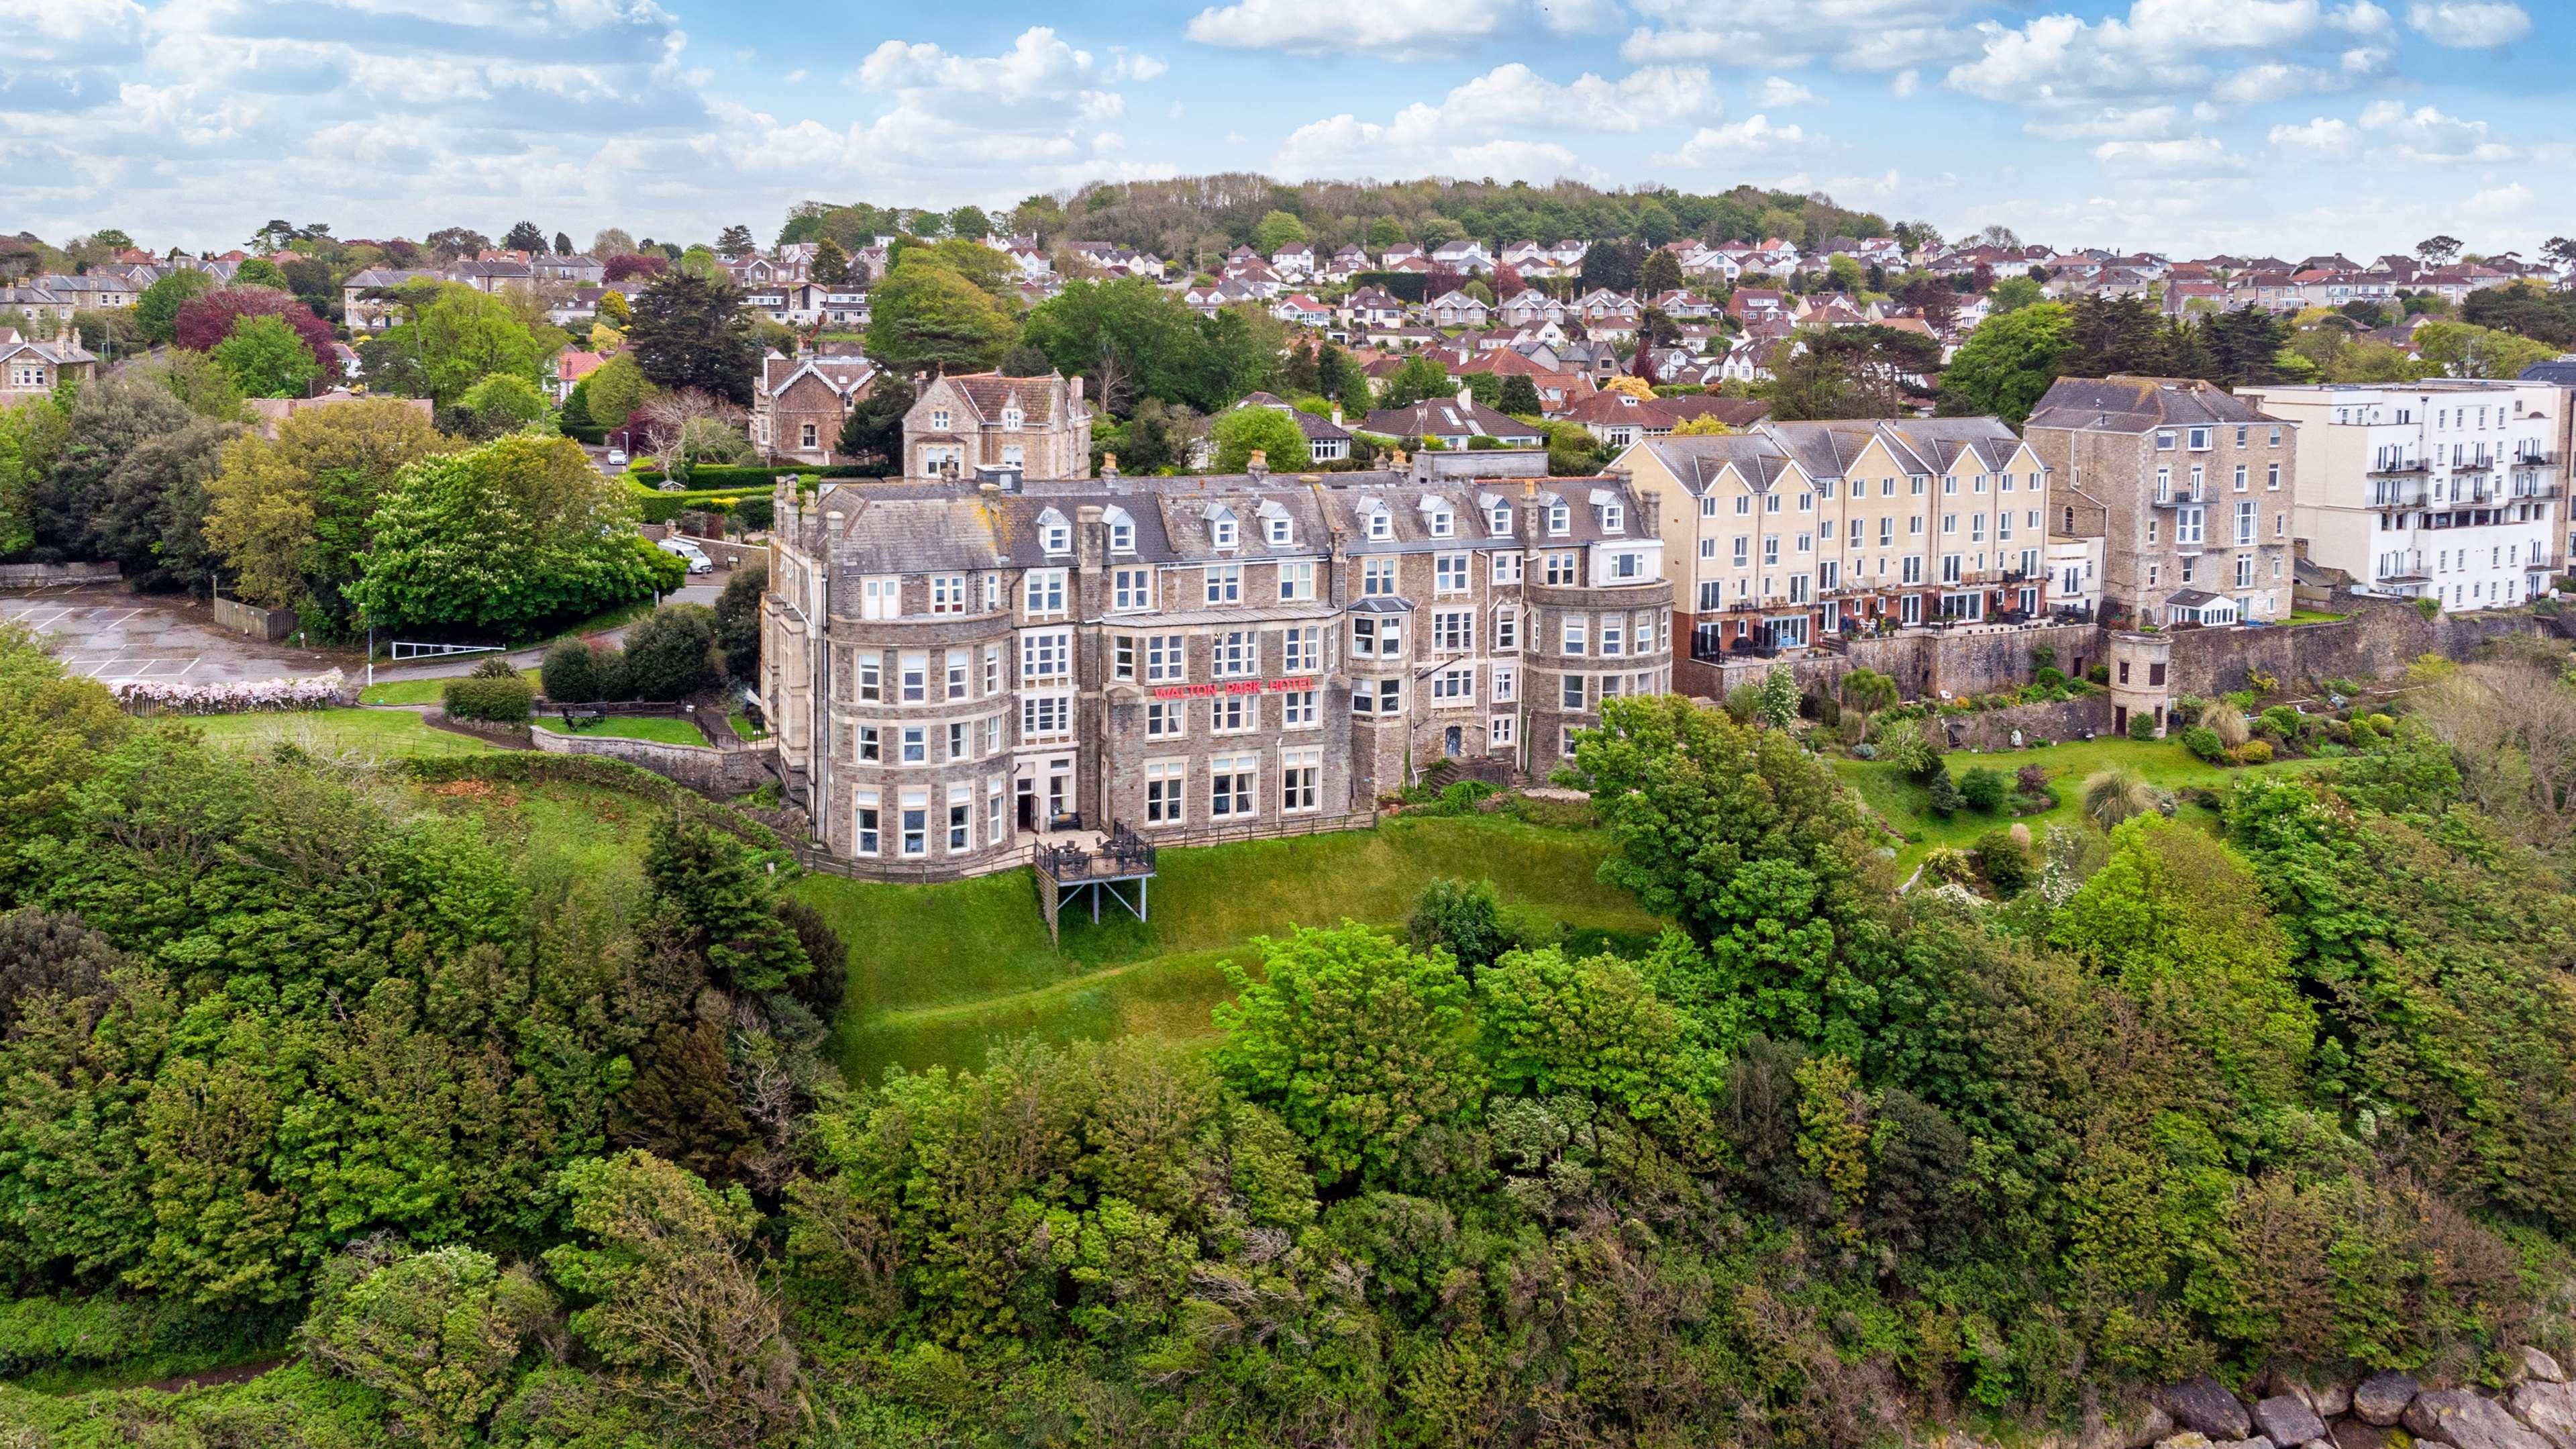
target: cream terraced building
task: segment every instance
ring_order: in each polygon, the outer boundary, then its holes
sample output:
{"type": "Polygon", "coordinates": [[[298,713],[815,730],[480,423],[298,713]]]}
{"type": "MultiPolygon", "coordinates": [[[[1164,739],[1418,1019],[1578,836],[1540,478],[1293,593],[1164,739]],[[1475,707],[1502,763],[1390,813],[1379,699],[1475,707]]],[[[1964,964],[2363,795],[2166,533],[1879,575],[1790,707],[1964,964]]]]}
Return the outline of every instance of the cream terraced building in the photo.
{"type": "Polygon", "coordinates": [[[1702,660],[1812,647],[1840,633],[1948,621],[2024,620],[2047,611],[2046,467],[2037,455],[1996,418],[1762,423],[1737,434],[1652,438],[1624,450],[1611,465],[1660,516],[1677,619],[1689,656],[1702,660]]]}

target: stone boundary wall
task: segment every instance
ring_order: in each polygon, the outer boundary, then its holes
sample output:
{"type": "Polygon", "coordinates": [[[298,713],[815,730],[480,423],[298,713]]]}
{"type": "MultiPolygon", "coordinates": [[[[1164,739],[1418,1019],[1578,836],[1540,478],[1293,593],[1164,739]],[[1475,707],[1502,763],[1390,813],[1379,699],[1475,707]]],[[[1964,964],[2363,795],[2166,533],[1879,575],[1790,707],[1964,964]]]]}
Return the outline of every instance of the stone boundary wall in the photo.
{"type": "Polygon", "coordinates": [[[24,588],[54,585],[113,583],[121,580],[121,566],[113,562],[96,563],[42,564],[32,563],[0,565],[0,588],[24,588]]]}
{"type": "Polygon", "coordinates": [[[768,757],[772,751],[760,746],[729,750],[613,737],[559,734],[544,730],[533,730],[530,735],[536,751],[547,754],[597,756],[625,761],[720,799],[753,791],[772,778],[768,757]]]}
{"type": "MultiPolygon", "coordinates": [[[[2285,692],[2322,693],[2309,685],[2336,678],[2367,682],[2393,678],[2424,653],[2465,661],[2489,640],[2516,635],[2576,636],[2576,621],[2515,613],[2440,615],[2426,620],[2410,602],[2344,594],[2332,604],[2350,616],[2338,622],[2254,628],[2168,629],[2153,637],[2171,644],[2168,695],[2216,695],[2249,687],[2253,672],[2271,674],[2285,692]]],[[[2000,628],[1991,632],[1923,631],[1853,640],[1839,652],[1821,651],[1795,659],[1730,658],[1719,662],[1677,656],[1673,665],[1675,693],[1714,701],[1783,667],[1791,670],[1803,692],[1835,693],[1842,675],[1859,668],[1872,668],[1895,679],[1900,700],[1918,702],[2008,692],[2033,681],[2032,650],[2045,646],[2054,651],[2055,666],[2073,677],[2110,657],[2107,633],[2092,623],[2000,628]]],[[[2107,731],[2108,705],[2095,729],[2107,731]]]]}
{"type": "Polygon", "coordinates": [[[2415,659],[2428,653],[2465,661],[2488,640],[2516,635],[2539,635],[2549,630],[2549,622],[2527,614],[2461,614],[2424,618],[2411,602],[2349,596],[2336,599],[2336,610],[2350,613],[2343,621],[2265,628],[2180,629],[2164,631],[2171,644],[2171,692],[2212,696],[2250,687],[2250,675],[2257,670],[2273,676],[2284,690],[2300,691],[2306,682],[2338,678],[2369,682],[2398,675],[2415,659]]]}
{"type": "Polygon", "coordinates": [[[647,523],[639,526],[639,531],[646,537],[657,541],[674,538],[694,544],[707,554],[720,570],[730,570],[748,562],[768,562],[769,548],[767,542],[749,543],[737,540],[713,539],[679,532],[673,525],[665,523],[647,523]]]}
{"type": "Polygon", "coordinates": [[[2024,747],[2080,739],[2088,729],[2098,736],[2109,732],[2112,712],[2109,694],[2098,691],[2078,698],[2020,705],[1966,714],[1934,717],[1954,750],[2005,751],[2014,748],[2012,738],[2015,729],[2022,733],[2024,747]]]}

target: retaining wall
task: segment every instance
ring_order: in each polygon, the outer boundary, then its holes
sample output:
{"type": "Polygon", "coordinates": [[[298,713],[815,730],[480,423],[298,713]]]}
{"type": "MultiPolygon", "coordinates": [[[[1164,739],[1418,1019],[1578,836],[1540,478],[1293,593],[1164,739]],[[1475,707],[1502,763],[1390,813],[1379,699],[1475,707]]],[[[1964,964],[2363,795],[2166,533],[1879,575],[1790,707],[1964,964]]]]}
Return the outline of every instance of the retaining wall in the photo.
{"type": "Polygon", "coordinates": [[[2109,732],[2112,708],[2107,694],[2097,692],[2076,699],[2020,705],[1968,714],[1936,717],[1953,748],[1975,751],[2011,750],[2016,729],[2022,734],[2022,747],[2079,739],[2088,730],[2097,735],[2109,732]]]}
{"type": "Polygon", "coordinates": [[[545,730],[532,730],[531,741],[540,753],[603,757],[625,761],[718,798],[751,792],[773,778],[768,760],[771,751],[763,745],[731,750],[602,736],[560,734],[545,730]]]}
{"type": "Polygon", "coordinates": [[[2262,628],[2182,629],[2164,631],[2171,644],[2170,692],[2212,696],[2250,687],[2250,675],[2258,670],[2273,677],[2281,689],[2299,690],[2304,682],[2339,678],[2365,682],[2399,675],[2410,662],[2428,653],[2465,661],[2488,639],[2547,632],[2548,622],[2526,614],[2459,614],[2424,618],[2411,602],[2350,596],[2336,600],[2336,608],[2350,616],[2336,622],[2262,628]]]}
{"type": "Polygon", "coordinates": [[[43,564],[29,563],[0,565],[0,588],[20,588],[70,584],[119,582],[121,575],[120,565],[112,562],[96,563],[43,564]]]}

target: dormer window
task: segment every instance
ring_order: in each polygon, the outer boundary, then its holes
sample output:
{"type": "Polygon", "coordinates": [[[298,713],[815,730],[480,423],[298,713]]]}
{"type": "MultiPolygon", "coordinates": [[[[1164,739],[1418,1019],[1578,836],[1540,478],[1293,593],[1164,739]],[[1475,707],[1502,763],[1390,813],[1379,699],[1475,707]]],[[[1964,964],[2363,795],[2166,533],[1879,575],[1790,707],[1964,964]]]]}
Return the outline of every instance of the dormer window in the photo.
{"type": "Polygon", "coordinates": [[[1132,517],[1121,508],[1111,507],[1104,512],[1104,521],[1107,525],[1108,547],[1114,553],[1132,553],[1135,549],[1135,527],[1132,517]]]}
{"type": "Polygon", "coordinates": [[[1283,514],[1269,517],[1266,521],[1268,543],[1274,546],[1286,546],[1292,542],[1292,529],[1291,520],[1283,514]]]}
{"type": "Polygon", "coordinates": [[[1623,531],[1623,511],[1621,505],[1614,503],[1602,506],[1601,512],[1601,525],[1604,533],[1618,533],[1623,531]]]}
{"type": "Polygon", "coordinates": [[[1002,427],[1006,430],[1019,430],[1025,426],[1025,413],[1018,403],[1014,402],[1004,407],[1001,416],[1002,427]]]}
{"type": "Polygon", "coordinates": [[[1373,540],[1384,540],[1392,537],[1391,514],[1382,508],[1369,513],[1367,529],[1368,537],[1373,540]]]}
{"type": "Polygon", "coordinates": [[[1212,546],[1222,549],[1230,549],[1237,546],[1237,521],[1229,515],[1210,520],[1212,546]]]}
{"type": "Polygon", "coordinates": [[[1454,526],[1454,516],[1446,507],[1433,511],[1429,516],[1429,528],[1431,536],[1435,538],[1447,538],[1453,536],[1454,526]]]}
{"type": "Polygon", "coordinates": [[[1562,498],[1551,500],[1548,510],[1547,519],[1549,533],[1554,536],[1561,536],[1570,532],[1570,508],[1562,498]]]}
{"type": "Polygon", "coordinates": [[[1038,518],[1038,529],[1042,549],[1050,556],[1070,553],[1072,546],[1072,531],[1068,520],[1054,508],[1047,508],[1038,518]]]}
{"type": "Polygon", "coordinates": [[[1512,509],[1508,503],[1498,503],[1491,506],[1488,513],[1489,533],[1495,537],[1506,537],[1510,535],[1512,526],[1512,509]]]}

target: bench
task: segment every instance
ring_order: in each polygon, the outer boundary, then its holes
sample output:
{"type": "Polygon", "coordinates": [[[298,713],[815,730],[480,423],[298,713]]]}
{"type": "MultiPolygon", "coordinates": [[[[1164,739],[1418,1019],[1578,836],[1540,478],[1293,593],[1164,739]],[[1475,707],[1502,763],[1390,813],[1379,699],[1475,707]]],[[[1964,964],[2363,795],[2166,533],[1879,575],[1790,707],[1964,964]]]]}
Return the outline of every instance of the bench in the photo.
{"type": "Polygon", "coordinates": [[[567,729],[576,731],[585,726],[600,723],[605,717],[604,712],[595,708],[576,708],[568,706],[561,711],[563,721],[567,729]]]}

